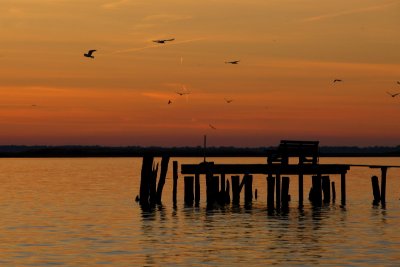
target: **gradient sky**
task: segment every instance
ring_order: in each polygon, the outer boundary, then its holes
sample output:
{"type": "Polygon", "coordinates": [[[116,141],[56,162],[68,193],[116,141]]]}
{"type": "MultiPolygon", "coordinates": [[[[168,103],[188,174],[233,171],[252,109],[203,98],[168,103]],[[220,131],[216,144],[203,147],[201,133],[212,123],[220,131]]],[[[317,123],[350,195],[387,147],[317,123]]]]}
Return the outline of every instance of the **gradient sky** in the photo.
{"type": "Polygon", "coordinates": [[[400,1],[352,0],[321,1],[313,0],[221,0],[215,1],[157,0],[0,0],[0,144],[51,145],[117,145],[194,146],[202,144],[203,135],[207,133],[209,146],[267,146],[277,144],[280,139],[320,140],[321,145],[399,145],[400,129],[400,97],[391,98],[386,92],[400,92],[400,42],[400,1]],[[173,42],[158,46],[152,40],[162,38],[176,38],[173,42]],[[97,49],[94,59],[82,57],[88,49],[97,49]],[[228,60],[241,60],[238,65],[223,64],[228,60]],[[181,97],[175,92],[184,90],[192,93],[181,97]],[[331,83],[335,78],[342,79],[342,83],[331,83]],[[234,99],[228,105],[224,99],[234,99]]]}

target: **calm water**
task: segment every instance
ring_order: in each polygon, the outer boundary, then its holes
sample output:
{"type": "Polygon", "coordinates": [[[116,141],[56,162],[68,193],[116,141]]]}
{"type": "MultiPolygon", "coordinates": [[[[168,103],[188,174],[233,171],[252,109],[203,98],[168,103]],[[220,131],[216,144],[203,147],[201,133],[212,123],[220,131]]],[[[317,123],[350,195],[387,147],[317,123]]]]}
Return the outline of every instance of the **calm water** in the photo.
{"type": "MultiPolygon", "coordinates": [[[[75,266],[227,266],[305,265],[360,266],[373,265],[400,266],[400,169],[388,170],[386,209],[372,206],[372,191],[369,178],[375,174],[379,175],[379,171],[366,168],[352,168],[347,177],[347,205],[345,209],[339,206],[340,199],[334,204],[314,210],[306,200],[303,211],[297,210],[297,177],[291,178],[290,191],[292,197],[289,213],[285,215],[266,215],[266,184],[264,176],[255,176],[253,187],[258,189],[258,197],[250,211],[242,207],[233,209],[228,207],[224,210],[206,211],[204,194],[199,208],[183,208],[183,179],[179,179],[178,206],[175,211],[172,206],[172,174],[168,174],[163,196],[164,207],[152,213],[143,213],[133,198],[138,194],[141,159],[133,158],[97,158],[93,159],[0,159],[0,266],[46,266],[50,265],[75,266]]],[[[393,158],[364,158],[336,159],[320,159],[324,163],[334,163],[383,164],[400,165],[400,160],[393,158]]],[[[264,163],[262,158],[245,158],[229,159],[217,158],[214,162],[227,163],[264,163]]],[[[182,158],[179,163],[198,163],[200,159],[182,158]]],[[[340,176],[330,176],[336,183],[339,196],[340,176]]],[[[305,177],[305,193],[309,190],[311,178],[305,177]]]]}

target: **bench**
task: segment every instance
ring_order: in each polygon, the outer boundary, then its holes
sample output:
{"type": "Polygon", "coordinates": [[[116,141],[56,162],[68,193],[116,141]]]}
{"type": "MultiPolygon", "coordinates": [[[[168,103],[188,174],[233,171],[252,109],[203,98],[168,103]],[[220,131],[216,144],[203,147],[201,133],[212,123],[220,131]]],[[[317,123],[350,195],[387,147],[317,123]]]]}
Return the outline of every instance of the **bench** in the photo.
{"type": "Polygon", "coordinates": [[[318,158],[319,150],[318,146],[320,141],[307,141],[285,140],[281,140],[280,145],[276,149],[268,151],[268,164],[276,163],[280,163],[285,165],[289,165],[289,157],[298,157],[299,161],[299,166],[305,163],[318,164],[318,158]]]}

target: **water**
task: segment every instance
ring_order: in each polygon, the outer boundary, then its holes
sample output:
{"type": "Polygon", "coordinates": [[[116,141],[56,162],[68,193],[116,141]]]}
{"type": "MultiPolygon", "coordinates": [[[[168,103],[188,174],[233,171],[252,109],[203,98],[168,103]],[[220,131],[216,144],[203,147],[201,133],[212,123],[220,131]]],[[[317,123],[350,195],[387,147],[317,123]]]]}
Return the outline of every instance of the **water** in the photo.
{"type": "MultiPolygon", "coordinates": [[[[168,174],[163,196],[164,207],[152,212],[143,212],[133,199],[138,193],[141,158],[92,158],[88,159],[0,159],[0,266],[210,266],[228,266],[305,265],[360,266],[373,265],[398,266],[400,262],[400,188],[400,169],[388,169],[386,209],[372,206],[372,191],[370,181],[372,175],[380,175],[379,170],[353,167],[347,175],[347,208],[340,208],[340,198],[336,203],[314,210],[306,200],[304,210],[297,210],[297,177],[291,177],[290,192],[292,196],[289,213],[268,215],[266,211],[266,182],[264,176],[255,176],[253,187],[258,189],[258,198],[251,209],[228,207],[222,210],[206,211],[205,206],[204,185],[202,185],[202,200],[199,208],[183,208],[183,178],[179,179],[178,208],[173,210],[172,199],[172,162],[168,174]]],[[[348,159],[322,158],[322,163],[344,163],[400,165],[400,160],[393,158],[352,158],[348,159]]],[[[265,163],[265,158],[241,158],[231,159],[217,158],[214,162],[227,163],[265,163]]],[[[180,158],[179,163],[197,163],[202,159],[180,158]]],[[[337,193],[340,197],[340,176],[330,176],[337,184],[337,193]]],[[[305,194],[309,188],[311,179],[305,176],[305,194]]]]}

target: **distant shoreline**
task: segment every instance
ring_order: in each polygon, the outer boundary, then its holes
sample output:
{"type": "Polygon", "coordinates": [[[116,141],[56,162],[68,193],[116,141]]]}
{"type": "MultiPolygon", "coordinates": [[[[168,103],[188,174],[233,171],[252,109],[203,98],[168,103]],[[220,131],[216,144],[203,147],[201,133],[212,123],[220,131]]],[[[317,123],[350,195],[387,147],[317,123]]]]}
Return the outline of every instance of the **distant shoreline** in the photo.
{"type": "MultiPolygon", "coordinates": [[[[86,146],[0,146],[0,158],[81,158],[104,157],[142,157],[149,154],[158,157],[165,155],[172,157],[198,157],[200,158],[204,156],[204,151],[202,147],[174,147],[170,148],[158,147],[120,147],[86,146]]],[[[320,147],[320,157],[400,157],[400,146],[395,147],[320,147]]],[[[272,147],[242,148],[235,147],[209,147],[206,151],[206,157],[267,157],[267,152],[275,148],[272,147]]]]}

